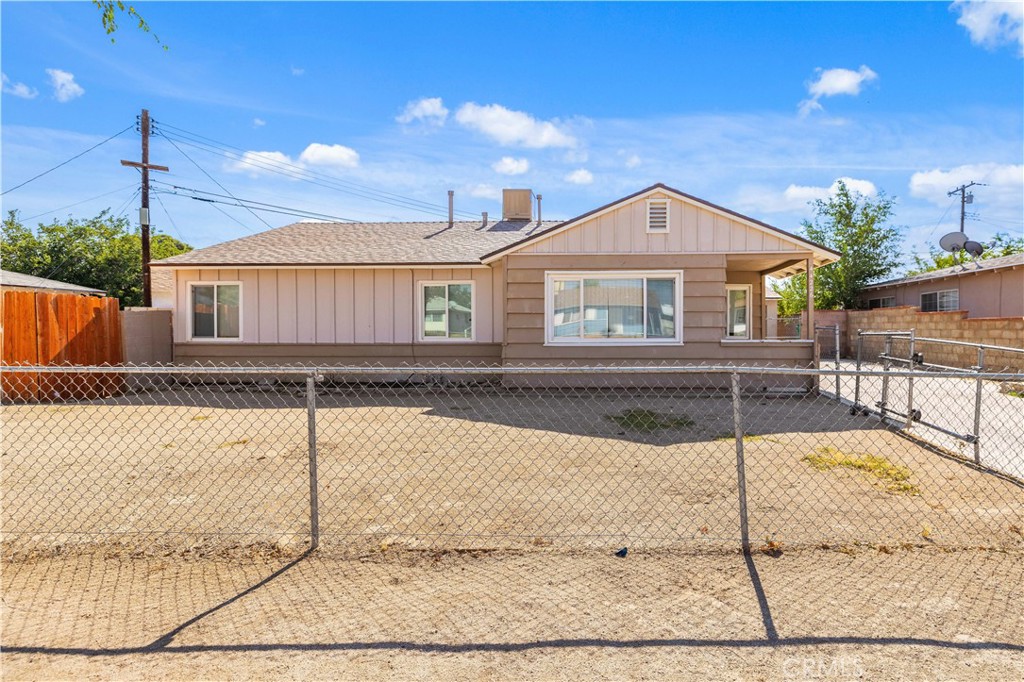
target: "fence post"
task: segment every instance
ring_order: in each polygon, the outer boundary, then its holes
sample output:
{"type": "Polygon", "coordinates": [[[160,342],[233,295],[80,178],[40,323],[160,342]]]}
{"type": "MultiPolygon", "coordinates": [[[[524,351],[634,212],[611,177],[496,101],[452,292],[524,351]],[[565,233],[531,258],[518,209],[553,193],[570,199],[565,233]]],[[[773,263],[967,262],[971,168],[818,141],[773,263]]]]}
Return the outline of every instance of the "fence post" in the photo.
{"type": "Polygon", "coordinates": [[[738,373],[731,373],[731,386],[733,409],[734,432],[736,444],[736,457],[740,529],[743,552],[749,554],[750,548],[745,473],[743,430],[741,420],[741,405],[740,378],[738,373]]]}
{"type": "Polygon", "coordinates": [[[319,542],[318,478],[317,470],[316,421],[316,375],[309,375],[306,381],[306,394],[308,439],[309,477],[310,525],[310,550],[317,549],[319,542]]]}
{"type": "MultiPolygon", "coordinates": [[[[914,409],[913,405],[914,397],[914,377],[908,377],[905,428],[910,429],[913,424],[914,409]]],[[[915,363],[914,361],[915,349],[915,329],[911,329],[910,332],[908,358],[908,371],[913,372],[915,363]]]]}
{"type": "MultiPolygon", "coordinates": [[[[838,322],[834,326],[835,358],[835,368],[837,372],[841,370],[840,359],[840,330],[838,322]]],[[[838,372],[835,378],[836,382],[836,399],[838,403],[841,403],[841,378],[838,372]]]]}
{"type": "Polygon", "coordinates": [[[892,348],[892,335],[886,335],[884,344],[883,357],[883,376],[882,380],[881,397],[879,404],[879,419],[881,423],[885,423],[887,407],[889,387],[889,382],[888,371],[890,367],[890,359],[892,348]]]}
{"type": "Polygon", "coordinates": [[[863,329],[857,329],[856,367],[857,373],[855,379],[855,385],[854,406],[851,411],[851,414],[855,414],[860,411],[861,378],[860,373],[862,365],[863,335],[863,329]]]}
{"type": "MultiPolygon", "coordinates": [[[[981,420],[981,410],[983,383],[982,378],[977,378],[976,383],[974,422],[973,434],[974,436],[974,459],[976,464],[981,464],[980,422],[981,420]]],[[[985,351],[984,347],[979,347],[978,351],[976,371],[979,373],[984,371],[984,355],[985,351]]]]}

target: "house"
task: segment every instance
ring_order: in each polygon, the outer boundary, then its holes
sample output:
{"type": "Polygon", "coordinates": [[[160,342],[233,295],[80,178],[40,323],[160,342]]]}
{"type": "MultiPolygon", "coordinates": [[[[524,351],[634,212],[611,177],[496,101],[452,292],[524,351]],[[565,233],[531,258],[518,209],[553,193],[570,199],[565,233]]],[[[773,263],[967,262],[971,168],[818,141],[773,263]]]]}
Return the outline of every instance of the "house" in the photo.
{"type": "Polygon", "coordinates": [[[799,366],[813,362],[812,339],[777,340],[768,331],[765,277],[784,277],[837,261],[840,254],[785,231],[658,183],[566,221],[535,221],[531,190],[505,190],[501,221],[366,223],[297,223],[157,261],[151,265],[168,283],[153,299],[173,311],[174,362],[232,362],[346,364],[485,364],[489,365],[585,363],[751,363],[799,366]]]}
{"type": "Polygon", "coordinates": [[[994,317],[1024,317],[1024,253],[987,259],[877,283],[867,287],[861,295],[861,306],[870,309],[904,306],[918,306],[921,312],[967,311],[967,318],[994,317]]]}
{"type": "Polygon", "coordinates": [[[104,291],[60,281],[10,271],[0,270],[0,290],[25,291],[33,291],[53,293],[67,293],[85,295],[106,296],[104,291]]]}

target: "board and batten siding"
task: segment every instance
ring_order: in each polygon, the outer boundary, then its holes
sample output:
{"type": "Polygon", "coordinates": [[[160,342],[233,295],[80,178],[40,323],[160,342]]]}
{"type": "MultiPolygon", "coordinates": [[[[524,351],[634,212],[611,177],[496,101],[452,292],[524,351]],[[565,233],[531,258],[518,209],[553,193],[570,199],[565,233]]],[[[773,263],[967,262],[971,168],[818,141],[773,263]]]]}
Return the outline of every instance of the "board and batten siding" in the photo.
{"type": "Polygon", "coordinates": [[[720,253],[804,251],[805,249],[766,230],[750,226],[740,221],[674,197],[654,194],[651,199],[670,198],[669,229],[668,233],[647,233],[647,200],[640,199],[594,217],[575,226],[529,245],[515,252],[517,254],[591,254],[632,253],[720,253]]]}
{"type": "MultiPolygon", "coordinates": [[[[503,339],[502,269],[499,264],[491,268],[426,269],[184,269],[176,270],[174,336],[175,344],[236,347],[251,344],[296,345],[331,344],[416,344],[417,325],[415,317],[419,281],[471,280],[474,284],[476,305],[474,310],[476,343],[487,344],[500,343],[503,339]],[[242,337],[240,341],[191,341],[188,337],[189,283],[207,281],[241,281],[242,337]]],[[[462,342],[424,342],[419,345],[465,347],[462,342]]]]}

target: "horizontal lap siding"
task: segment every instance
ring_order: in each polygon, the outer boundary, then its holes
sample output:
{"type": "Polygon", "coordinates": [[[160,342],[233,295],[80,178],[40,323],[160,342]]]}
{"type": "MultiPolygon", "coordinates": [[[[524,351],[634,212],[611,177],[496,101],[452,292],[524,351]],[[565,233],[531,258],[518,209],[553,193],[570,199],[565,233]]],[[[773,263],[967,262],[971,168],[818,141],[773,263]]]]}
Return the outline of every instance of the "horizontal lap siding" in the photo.
{"type": "Polygon", "coordinates": [[[416,343],[416,301],[419,295],[419,282],[434,280],[472,280],[475,291],[475,318],[476,344],[490,344],[501,341],[503,334],[502,270],[500,266],[486,269],[341,269],[177,270],[174,324],[174,339],[178,349],[190,344],[236,348],[253,344],[279,344],[287,346],[353,344],[362,349],[378,344],[398,346],[415,343],[419,346],[451,346],[443,355],[455,355],[472,343],[416,343]],[[243,339],[239,342],[190,342],[188,338],[189,282],[241,281],[243,339]]]}
{"type": "Polygon", "coordinates": [[[188,364],[207,362],[217,363],[234,362],[271,364],[380,365],[449,364],[453,365],[478,364],[493,366],[500,364],[502,345],[493,343],[457,344],[263,344],[255,343],[239,344],[197,343],[175,344],[175,362],[188,364]]]}

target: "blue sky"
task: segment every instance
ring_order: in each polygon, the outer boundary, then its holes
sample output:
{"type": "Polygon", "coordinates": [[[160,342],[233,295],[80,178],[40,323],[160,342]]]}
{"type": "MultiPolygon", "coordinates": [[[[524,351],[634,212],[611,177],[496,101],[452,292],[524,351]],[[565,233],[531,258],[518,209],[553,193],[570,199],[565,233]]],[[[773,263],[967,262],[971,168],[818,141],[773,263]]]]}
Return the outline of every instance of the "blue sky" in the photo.
{"type": "MultiPolygon", "coordinates": [[[[907,225],[907,253],[921,252],[956,225],[958,208],[945,192],[961,182],[980,181],[967,232],[974,239],[1024,231],[1024,78],[1020,3],[285,3],[137,3],[168,51],[124,18],[111,45],[91,4],[4,2],[0,8],[2,186],[4,191],[132,124],[140,108],[148,107],[164,135],[153,138],[152,161],[172,167],[164,182],[224,194],[215,181],[236,196],[354,219],[397,220],[436,218],[453,188],[459,212],[499,214],[501,187],[528,187],[545,196],[545,217],[569,217],[659,181],[792,231],[811,213],[806,201],[827,196],[837,177],[866,193],[882,190],[898,199],[895,223],[907,225]],[[437,206],[429,211],[403,200],[381,201],[351,183],[437,206]],[[197,135],[217,141],[216,154],[197,135]]],[[[70,215],[83,218],[107,207],[128,214],[137,174],[117,161],[138,156],[138,135],[131,131],[70,164],[2,197],[4,210],[17,209],[33,223],[70,215]]],[[[156,228],[200,247],[267,228],[246,210],[161,194],[152,211],[156,228]]],[[[272,226],[290,222],[288,215],[260,214],[272,226]]]]}

